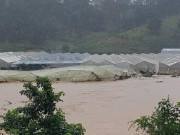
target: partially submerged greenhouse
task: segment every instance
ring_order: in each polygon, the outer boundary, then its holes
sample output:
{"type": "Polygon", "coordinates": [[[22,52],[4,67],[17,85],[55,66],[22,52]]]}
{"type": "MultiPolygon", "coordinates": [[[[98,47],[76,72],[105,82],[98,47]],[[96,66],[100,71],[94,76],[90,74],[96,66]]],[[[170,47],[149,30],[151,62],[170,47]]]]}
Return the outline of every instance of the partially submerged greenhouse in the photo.
{"type": "Polygon", "coordinates": [[[169,65],[165,64],[166,63],[159,62],[159,68],[158,73],[161,74],[169,74],[169,65]]]}
{"type": "Polygon", "coordinates": [[[101,55],[96,54],[92,55],[88,57],[82,61],[82,65],[87,65],[91,66],[94,65],[98,66],[107,65],[111,65],[121,68],[119,69],[124,69],[128,71],[129,72],[133,73],[134,72],[132,68],[131,67],[132,64],[129,61],[122,57],[118,55],[113,54],[111,55],[104,54],[102,55],[101,55]]]}
{"type": "MultiPolygon", "coordinates": [[[[180,62],[180,54],[163,53],[156,54],[150,53],[152,54],[133,54],[133,56],[138,57],[142,59],[146,59],[148,62],[151,61],[153,62],[149,62],[155,65],[156,73],[161,74],[168,74],[179,73],[180,69],[180,67],[178,63],[180,62]]],[[[153,65],[148,67],[152,67],[153,70],[153,65]]]]}
{"type": "Polygon", "coordinates": [[[75,66],[75,67],[57,68],[53,69],[49,69],[42,71],[43,70],[37,71],[35,71],[34,74],[37,74],[39,76],[48,76],[52,79],[50,80],[56,80],[58,79],[64,81],[64,78],[66,78],[66,76],[63,72],[66,72],[67,75],[68,71],[72,75],[77,77],[78,76],[82,76],[81,80],[83,81],[87,81],[86,80],[83,74],[86,73],[90,74],[94,76],[93,78],[97,78],[93,81],[98,80],[111,80],[115,79],[116,76],[121,77],[125,77],[130,75],[130,73],[129,72],[122,69],[118,68],[114,66],[75,66]],[[77,72],[81,73],[81,75],[76,74],[74,73],[79,73],[77,72]],[[65,76],[63,76],[64,74],[65,76]]]}
{"type": "Polygon", "coordinates": [[[132,72],[133,71],[131,67],[132,67],[132,63],[126,59],[122,57],[119,55],[111,54],[113,55],[108,56],[111,57],[111,58],[114,62],[116,66],[120,68],[125,69],[132,72]]]}
{"type": "MultiPolygon", "coordinates": [[[[56,68],[65,67],[65,69],[69,69],[73,72],[79,72],[80,69],[83,69],[79,74],[84,74],[86,70],[86,74],[90,73],[92,77],[93,73],[94,73],[98,76],[94,71],[95,69],[101,71],[101,70],[105,70],[103,73],[107,72],[106,76],[109,76],[107,77],[99,77],[102,78],[113,78],[109,72],[110,66],[113,66],[112,72],[114,72],[115,68],[126,71],[129,73],[133,74],[140,73],[140,71],[142,71],[147,72],[145,71],[153,72],[157,74],[171,74],[180,73],[180,54],[165,53],[153,54],[154,53],[148,54],[113,54],[109,55],[105,54],[99,55],[100,54],[95,54],[91,55],[87,53],[82,54],[78,53],[54,53],[50,54],[43,52],[17,52],[15,53],[11,52],[8,52],[4,53],[0,53],[0,68],[3,69],[11,69],[11,68],[19,70],[28,70],[26,71],[33,70],[43,69],[56,68]],[[108,71],[104,69],[102,69],[102,66],[107,67],[105,66],[109,66],[108,71]],[[84,67],[88,68],[84,69],[84,67]]],[[[62,72],[67,73],[67,71],[62,68],[62,72]]],[[[61,79],[64,80],[66,79],[61,79]]]]}
{"type": "Polygon", "coordinates": [[[37,76],[37,75],[34,74],[28,71],[20,71],[6,70],[0,70],[0,82],[11,82],[20,81],[22,82],[27,81],[25,82],[30,81],[35,81],[35,80],[37,76]]]}
{"type": "Polygon", "coordinates": [[[169,66],[169,70],[168,73],[171,74],[179,74],[180,72],[180,62],[176,62],[174,63],[169,66]]]}
{"type": "Polygon", "coordinates": [[[4,70],[0,70],[0,82],[5,82],[24,81],[35,81],[35,80],[37,76],[42,77],[47,77],[52,81],[61,81],[80,82],[91,81],[108,80],[112,80],[123,79],[129,77],[131,74],[127,71],[114,66],[109,65],[111,66],[79,66],[59,68],[55,68],[42,70],[28,71],[20,71],[4,70]]]}

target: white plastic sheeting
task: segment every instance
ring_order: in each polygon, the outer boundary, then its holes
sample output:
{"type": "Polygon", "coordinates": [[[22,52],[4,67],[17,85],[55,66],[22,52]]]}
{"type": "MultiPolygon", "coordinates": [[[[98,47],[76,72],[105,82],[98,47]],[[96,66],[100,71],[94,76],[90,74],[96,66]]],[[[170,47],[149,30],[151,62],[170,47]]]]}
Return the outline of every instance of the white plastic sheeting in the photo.
{"type": "Polygon", "coordinates": [[[131,75],[128,71],[124,70],[114,66],[110,65],[111,66],[78,66],[62,68],[55,68],[43,70],[31,71],[19,71],[5,70],[1,70],[0,73],[0,82],[5,82],[24,81],[35,81],[35,80],[37,76],[42,77],[47,77],[52,81],[58,81],[77,82],[93,81],[106,80],[113,80],[118,79],[125,78],[131,75]]]}
{"type": "Polygon", "coordinates": [[[164,53],[155,54],[151,53],[152,54],[134,54],[134,55],[139,57],[144,58],[158,62],[159,66],[158,64],[157,70],[158,68],[158,73],[161,74],[167,74],[180,73],[180,67],[178,63],[180,62],[180,54],[176,54],[164,53]]]}
{"type": "Polygon", "coordinates": [[[56,67],[67,66],[80,65],[82,60],[89,56],[91,54],[86,53],[82,54],[78,53],[55,53],[51,54],[47,54],[35,56],[29,56],[22,59],[21,60],[14,63],[12,64],[15,66],[19,64],[32,64],[36,65],[34,64],[49,65],[51,67],[56,67]]]}
{"type": "Polygon", "coordinates": [[[43,55],[48,53],[42,52],[2,52],[4,53],[0,53],[0,68],[7,68],[11,67],[11,64],[17,62],[26,57],[30,56],[43,55]]]}
{"type": "Polygon", "coordinates": [[[92,55],[88,57],[82,61],[82,65],[114,65],[115,63],[112,58],[105,54],[101,55],[95,54],[96,55],[92,55]]]}
{"type": "Polygon", "coordinates": [[[132,65],[129,61],[119,55],[117,55],[113,54],[109,56],[114,62],[116,66],[117,66],[124,69],[129,69],[130,67],[130,65],[132,65]]]}
{"type": "Polygon", "coordinates": [[[149,71],[161,74],[169,74],[180,73],[180,54],[176,53],[175,54],[171,53],[166,53],[152,54],[154,53],[146,54],[114,54],[109,55],[105,54],[100,55],[98,54],[91,55],[87,53],[82,54],[78,53],[57,53],[49,54],[42,52],[24,52],[26,53],[20,52],[15,53],[11,52],[6,52],[8,53],[0,53],[0,68],[5,67],[16,66],[19,64],[33,64],[48,65],[48,67],[56,67],[73,66],[77,65],[86,66],[93,66],[112,65],[126,70],[129,72],[134,73],[135,70],[137,73],[141,70],[145,71],[149,70],[149,71]]]}
{"type": "Polygon", "coordinates": [[[82,65],[114,65],[121,68],[125,69],[132,72],[135,71],[139,74],[140,70],[145,71],[149,70],[148,71],[157,73],[161,74],[165,74],[180,73],[180,68],[179,64],[180,60],[180,54],[170,54],[162,53],[156,54],[150,53],[152,54],[126,54],[114,55],[116,54],[108,55],[97,55],[99,54],[92,55],[88,57],[82,61],[82,65]]]}
{"type": "Polygon", "coordinates": [[[161,50],[161,53],[172,53],[172,54],[176,53],[180,53],[180,49],[174,48],[165,48],[161,50]]]}
{"type": "Polygon", "coordinates": [[[82,65],[92,65],[90,66],[94,65],[98,66],[107,65],[113,65],[119,67],[119,68],[127,70],[129,72],[134,72],[132,68],[131,67],[132,64],[127,60],[119,55],[111,54],[113,55],[102,54],[104,55],[93,54],[95,55],[92,55],[88,57],[82,61],[82,65]]]}

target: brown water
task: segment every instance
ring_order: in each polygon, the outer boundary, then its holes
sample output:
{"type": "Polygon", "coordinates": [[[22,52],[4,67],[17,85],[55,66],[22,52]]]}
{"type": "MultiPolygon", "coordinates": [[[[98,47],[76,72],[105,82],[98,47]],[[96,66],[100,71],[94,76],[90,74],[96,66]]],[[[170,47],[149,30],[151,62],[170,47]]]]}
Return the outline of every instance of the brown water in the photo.
{"type": "MultiPolygon", "coordinates": [[[[58,103],[57,107],[62,107],[64,112],[66,113],[66,117],[69,122],[76,123],[82,123],[87,130],[86,135],[134,135],[135,133],[134,129],[128,131],[129,126],[128,122],[137,118],[143,115],[149,114],[153,111],[155,106],[157,106],[157,102],[164,98],[168,97],[168,94],[175,102],[180,100],[180,78],[162,77],[156,79],[149,78],[141,80],[137,79],[130,79],[122,81],[93,82],[81,83],[54,83],[53,86],[55,89],[55,91],[64,91],[66,95],[63,97],[64,103],[58,103]]],[[[21,96],[18,92],[23,89],[22,87],[23,83],[2,83],[0,86],[0,114],[3,114],[7,110],[24,104],[28,100],[23,96],[21,96]],[[11,101],[13,104],[9,105],[5,100],[11,101]]]]}

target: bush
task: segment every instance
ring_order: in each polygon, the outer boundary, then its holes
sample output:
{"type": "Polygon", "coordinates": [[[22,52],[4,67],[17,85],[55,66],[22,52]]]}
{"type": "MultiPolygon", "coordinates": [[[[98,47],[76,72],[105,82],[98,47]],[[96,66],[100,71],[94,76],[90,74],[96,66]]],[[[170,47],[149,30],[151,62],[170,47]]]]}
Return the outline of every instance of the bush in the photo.
{"type": "Polygon", "coordinates": [[[175,105],[172,104],[169,98],[165,99],[164,99],[158,103],[158,107],[156,108],[155,112],[153,112],[151,116],[143,116],[140,118],[133,121],[131,126],[130,127],[130,128],[135,126],[137,127],[136,130],[139,131],[141,131],[140,130],[149,135],[180,135],[180,103],[179,103],[175,105]]]}
{"type": "Polygon", "coordinates": [[[29,135],[83,135],[85,134],[85,130],[82,126],[81,124],[68,124],[66,121],[64,114],[61,109],[57,109],[56,107],[56,103],[60,101],[62,101],[60,97],[64,95],[64,93],[63,92],[55,93],[53,91],[53,87],[52,89],[51,83],[48,78],[42,78],[38,77],[36,80],[36,85],[33,85],[30,81],[29,83],[25,83],[24,86],[25,90],[20,91],[21,95],[25,95],[30,101],[30,103],[29,103],[23,107],[19,107],[15,109],[11,110],[8,111],[3,117],[4,122],[0,124],[0,129],[5,130],[8,134],[29,135]]]}
{"type": "Polygon", "coordinates": [[[42,68],[46,66],[47,65],[37,64],[23,64],[25,63],[17,65],[17,68],[15,69],[24,71],[33,70],[37,70],[44,69],[42,68]]]}

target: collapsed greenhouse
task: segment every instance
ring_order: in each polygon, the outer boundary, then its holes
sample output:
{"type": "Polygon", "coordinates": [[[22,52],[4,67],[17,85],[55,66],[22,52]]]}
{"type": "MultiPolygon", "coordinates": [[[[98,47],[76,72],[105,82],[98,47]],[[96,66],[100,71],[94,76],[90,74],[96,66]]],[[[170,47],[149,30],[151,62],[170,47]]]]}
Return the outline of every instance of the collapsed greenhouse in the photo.
{"type": "Polygon", "coordinates": [[[115,78],[121,78],[135,74],[139,74],[142,71],[146,72],[147,71],[157,74],[180,74],[180,54],[176,53],[174,54],[170,53],[148,54],[110,54],[112,55],[102,54],[103,55],[95,54],[91,55],[87,53],[82,54],[78,53],[54,53],[50,54],[43,52],[7,52],[5,53],[0,53],[0,81],[33,81],[38,76],[45,76],[49,77],[53,81],[57,80],[64,81],[83,81],[106,80],[112,80],[115,78]],[[14,69],[12,70],[6,70],[8,69],[14,69]],[[24,70],[22,71],[16,71],[18,70],[24,70]]]}
{"type": "Polygon", "coordinates": [[[42,77],[47,77],[52,81],[62,81],[81,82],[90,81],[109,80],[114,80],[126,78],[130,76],[130,74],[128,71],[121,69],[118,68],[114,66],[74,66],[76,67],[57,68],[41,70],[31,71],[19,71],[5,70],[1,70],[0,73],[0,82],[4,82],[23,81],[35,81],[35,80],[37,76],[42,77]]]}

